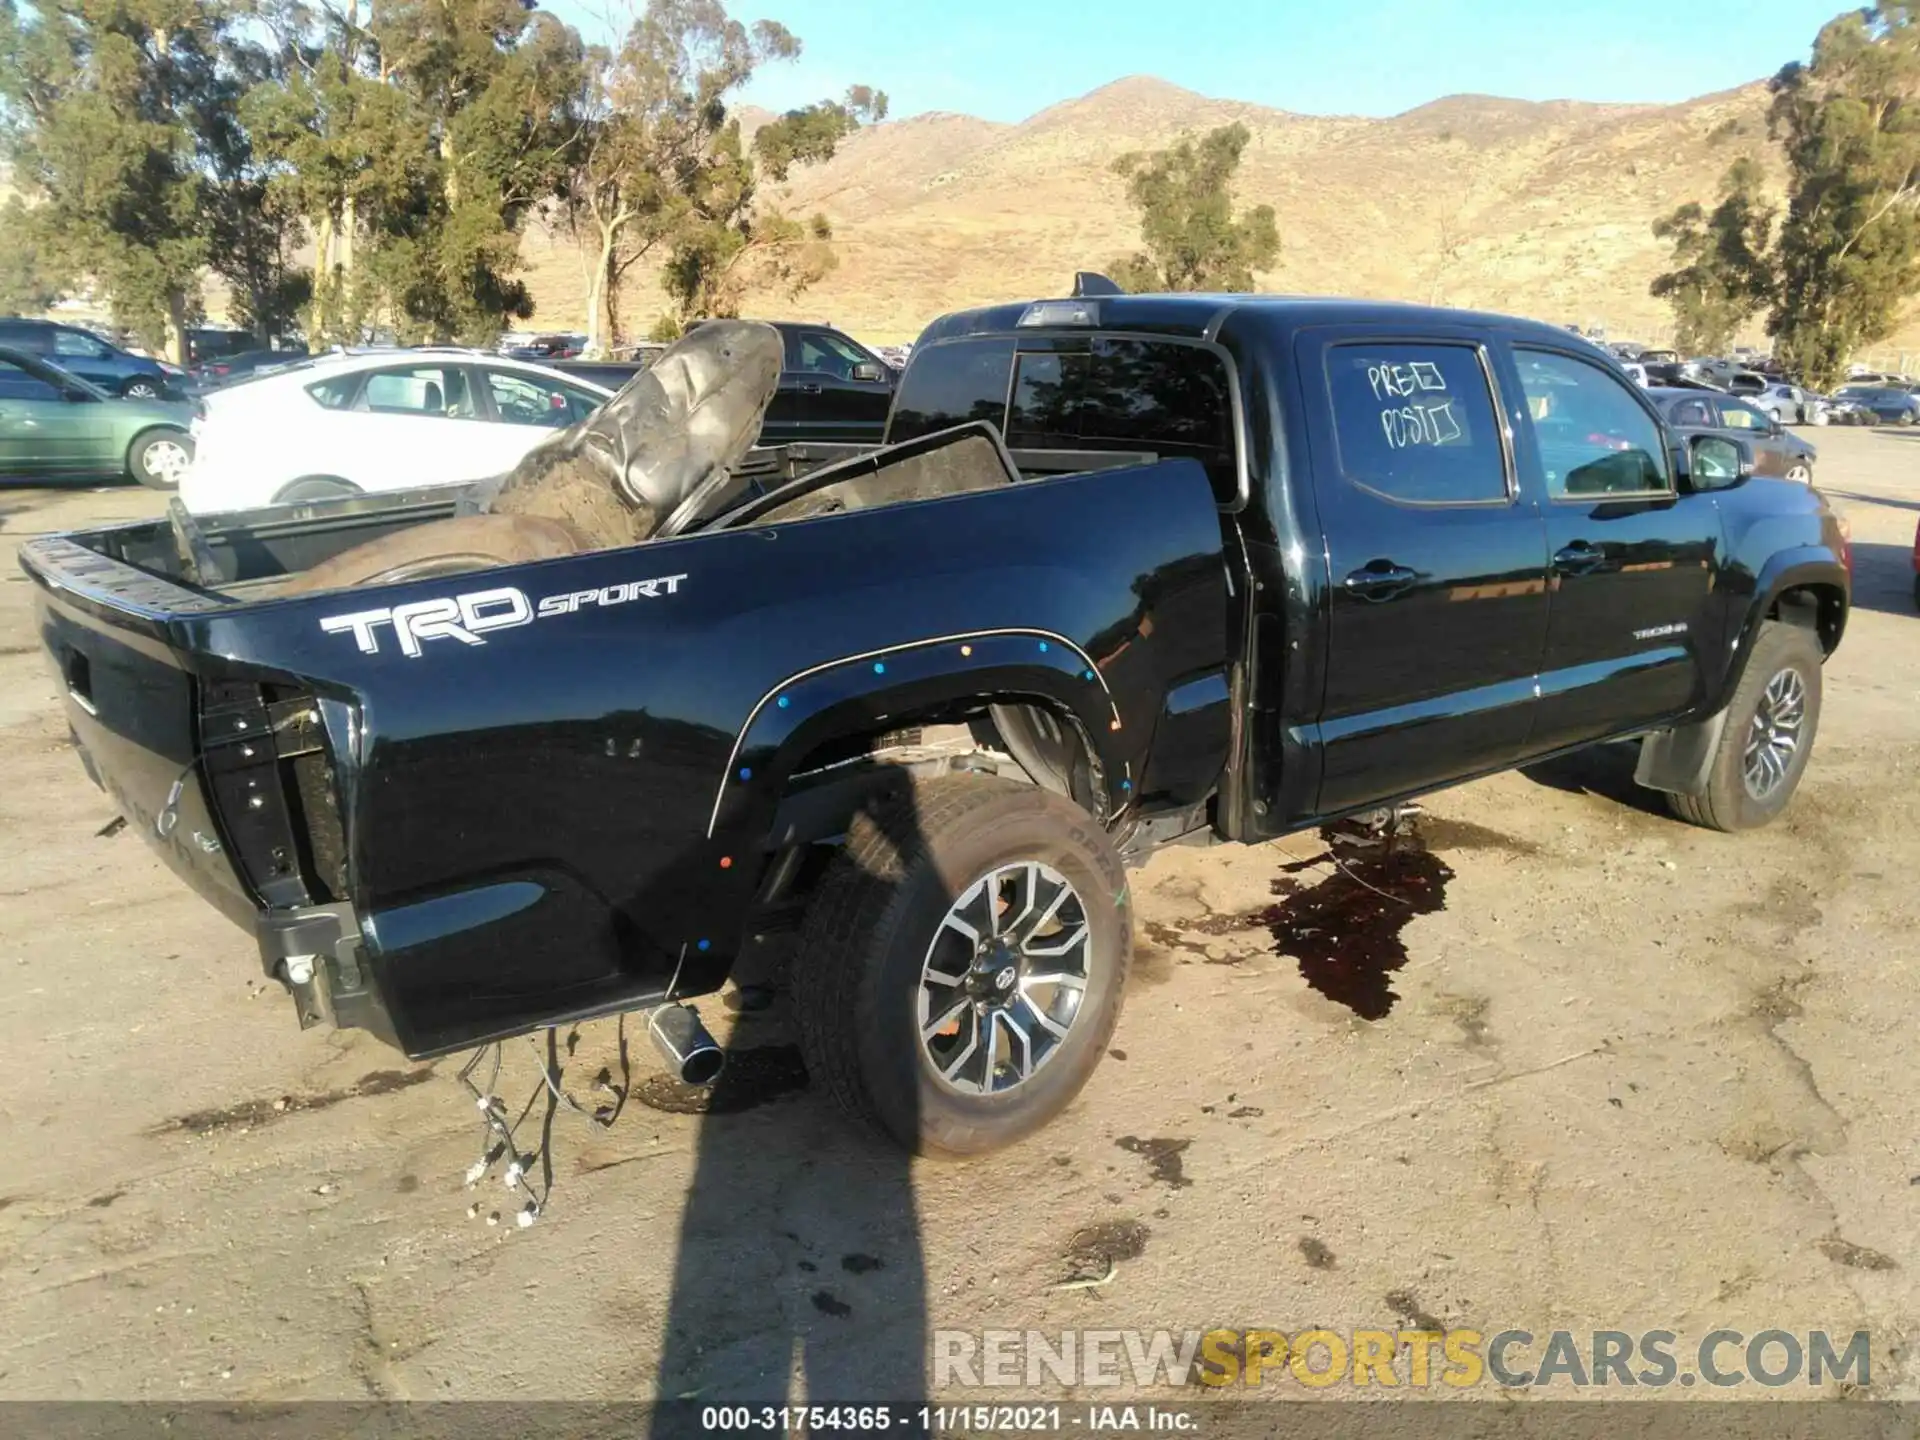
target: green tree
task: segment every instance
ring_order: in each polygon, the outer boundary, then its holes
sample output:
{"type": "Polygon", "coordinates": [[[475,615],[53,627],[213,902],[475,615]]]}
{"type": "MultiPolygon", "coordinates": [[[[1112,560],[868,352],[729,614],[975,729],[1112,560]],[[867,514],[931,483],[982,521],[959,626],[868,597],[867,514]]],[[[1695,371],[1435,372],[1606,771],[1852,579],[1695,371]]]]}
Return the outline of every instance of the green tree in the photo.
{"type": "Polygon", "coordinates": [[[236,9],[217,0],[38,0],[25,12],[12,0],[0,0],[0,136],[16,183],[34,202],[34,226],[53,269],[95,277],[110,293],[116,318],[151,346],[184,360],[184,329],[201,312],[200,276],[209,254],[204,208],[207,184],[192,119],[218,77],[223,44],[236,9]]]}
{"type": "Polygon", "coordinates": [[[1256,271],[1270,270],[1278,260],[1280,243],[1273,207],[1260,204],[1235,219],[1231,185],[1251,135],[1245,125],[1235,122],[1199,137],[1183,136],[1168,150],[1126,153],[1114,162],[1113,171],[1127,179],[1128,200],[1140,213],[1143,250],[1114,261],[1109,272],[1121,286],[1133,291],[1251,291],[1256,271]]]}
{"type": "Polygon", "coordinates": [[[727,124],[726,101],[764,63],[797,55],[799,44],[782,26],[764,21],[751,29],[730,18],[719,0],[651,0],[615,49],[590,54],[578,103],[579,124],[562,188],[566,219],[580,249],[586,274],[590,352],[605,350],[617,340],[619,290],[630,268],[675,241],[695,220],[693,192],[710,153],[727,124]]]}
{"type": "Polygon", "coordinates": [[[1722,198],[1710,214],[1698,202],[1682,205],[1653,224],[1653,235],[1671,243],[1674,267],[1652,280],[1650,294],[1668,302],[1675,316],[1675,347],[1692,354],[1724,354],[1742,325],[1766,304],[1772,291],[1769,246],[1775,212],[1759,198],[1765,176],[1753,161],[1743,158],[1731,167],[1722,181],[1722,198]]]}
{"type": "Polygon", "coordinates": [[[1779,358],[1812,385],[1828,386],[1843,378],[1847,361],[1857,349],[1888,337],[1898,322],[1900,306],[1920,288],[1920,54],[1920,8],[1903,0],[1883,0],[1834,19],[1818,33],[1810,64],[1791,63],[1772,81],[1771,131],[1784,145],[1790,175],[1789,202],[1775,255],[1776,303],[1768,325],[1779,358]]]}
{"type": "Polygon", "coordinates": [[[316,341],[356,341],[385,302],[375,278],[358,263],[379,235],[406,228],[406,218],[428,210],[433,186],[433,149],[428,127],[402,91],[380,78],[376,48],[359,0],[312,6],[304,0],[283,0],[262,12],[279,52],[273,77],[255,86],[241,101],[241,119],[266,167],[271,202],[297,217],[316,258],[305,315],[309,337],[316,341]]]}
{"type": "Polygon", "coordinates": [[[432,149],[432,185],[410,212],[392,211],[375,263],[402,329],[428,338],[491,342],[509,319],[532,315],[532,299],[517,276],[521,225],[532,208],[556,192],[576,125],[570,104],[580,90],[585,48],[572,28],[519,0],[372,0],[368,31],[377,49],[379,77],[405,95],[428,132],[432,149]]]}
{"type": "Polygon", "coordinates": [[[59,296],[63,284],[47,270],[34,216],[17,196],[12,196],[0,214],[0,314],[34,313],[46,309],[59,296]]]}
{"type": "Polygon", "coordinates": [[[311,274],[295,257],[303,232],[300,213],[274,185],[270,158],[259,151],[242,117],[243,100],[252,90],[283,81],[275,49],[238,34],[227,36],[218,70],[198,95],[191,116],[204,176],[202,216],[208,244],[208,267],[229,284],[229,318],[254,331],[261,343],[291,328],[311,294],[311,274]]]}
{"type": "MultiPolygon", "coordinates": [[[[737,315],[748,295],[769,290],[794,299],[837,266],[830,223],[823,213],[799,219],[760,199],[762,181],[784,182],[795,165],[819,163],[832,158],[840,141],[866,124],[883,119],[889,103],[885,92],[854,85],[841,101],[824,101],[789,112],[761,127],[748,147],[736,119],[728,118],[712,136],[698,162],[682,176],[682,188],[690,203],[689,214],[679,228],[663,270],[663,283],[683,322],[702,317],[737,315]]],[[[790,49],[780,59],[799,54],[799,42],[786,35],[790,49]]],[[[760,21],[755,32],[785,31],[760,21]]]]}

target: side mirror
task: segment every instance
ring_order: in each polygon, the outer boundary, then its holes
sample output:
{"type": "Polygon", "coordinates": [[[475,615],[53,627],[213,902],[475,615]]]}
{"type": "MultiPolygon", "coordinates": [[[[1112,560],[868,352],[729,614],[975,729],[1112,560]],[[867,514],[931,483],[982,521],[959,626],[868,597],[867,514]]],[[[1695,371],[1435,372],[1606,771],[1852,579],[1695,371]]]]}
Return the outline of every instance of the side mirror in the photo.
{"type": "Polygon", "coordinates": [[[62,399],[69,403],[89,403],[95,398],[91,393],[76,386],[70,386],[63,389],[61,393],[62,399]]]}
{"type": "Polygon", "coordinates": [[[1697,435],[1690,438],[1685,450],[1688,463],[1687,476],[1691,488],[1696,492],[1730,488],[1755,474],[1751,449],[1741,440],[1715,435],[1697,435]]]}
{"type": "Polygon", "coordinates": [[[885,366],[872,362],[859,362],[853,367],[852,378],[859,382],[880,382],[887,379],[885,366]]]}

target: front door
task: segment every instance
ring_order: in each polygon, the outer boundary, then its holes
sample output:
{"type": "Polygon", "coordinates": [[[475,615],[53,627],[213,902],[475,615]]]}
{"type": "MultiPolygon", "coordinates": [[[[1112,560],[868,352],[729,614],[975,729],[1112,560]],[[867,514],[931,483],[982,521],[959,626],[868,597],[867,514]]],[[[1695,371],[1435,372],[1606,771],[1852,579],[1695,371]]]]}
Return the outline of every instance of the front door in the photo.
{"type": "Polygon", "coordinates": [[[1545,535],[1538,500],[1519,488],[1490,353],[1471,331],[1445,341],[1343,330],[1304,333],[1297,342],[1329,581],[1326,681],[1318,738],[1324,760],[1317,809],[1322,814],[1352,809],[1508,764],[1518,756],[1527,735],[1547,623],[1545,535]]]}
{"type": "Polygon", "coordinates": [[[1677,493],[1664,432],[1639,394],[1604,368],[1572,353],[1516,346],[1511,357],[1528,415],[1516,447],[1524,470],[1545,492],[1551,575],[1547,647],[1529,753],[1540,753],[1653,725],[1689,710],[1704,694],[1709,658],[1720,642],[1712,599],[1721,529],[1712,496],[1677,493]]]}
{"type": "Polygon", "coordinates": [[[780,407],[780,418],[793,428],[793,438],[877,443],[883,434],[893,391],[885,365],[836,333],[822,328],[786,332],[786,371],[780,384],[788,404],[780,407]]]}

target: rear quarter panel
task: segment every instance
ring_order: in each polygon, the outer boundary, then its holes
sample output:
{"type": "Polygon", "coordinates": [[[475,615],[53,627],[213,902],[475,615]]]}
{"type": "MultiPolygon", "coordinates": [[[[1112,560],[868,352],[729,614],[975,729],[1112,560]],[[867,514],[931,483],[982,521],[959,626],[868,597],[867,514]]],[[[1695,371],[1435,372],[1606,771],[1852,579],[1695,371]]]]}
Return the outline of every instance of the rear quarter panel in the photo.
{"type": "Polygon", "coordinates": [[[728,970],[764,869],[768,829],[787,771],[824,738],[933,702],[1007,692],[1038,696],[1071,713],[1098,750],[1113,811],[1129,807],[1169,691],[1226,667],[1228,598],[1220,519],[1203,469],[1183,460],[667,542],[442,580],[289,599],[193,621],[192,651],[223,672],[297,678],[354,714],[341,773],[352,889],[376,971],[409,1052],[432,1053],[557,1017],[620,1008],[678,981],[679,993],[713,988],[728,970]],[[525,621],[462,639],[441,634],[403,650],[390,621],[344,624],[345,618],[506,589],[522,598],[481,602],[478,614],[528,613],[525,621]]]}

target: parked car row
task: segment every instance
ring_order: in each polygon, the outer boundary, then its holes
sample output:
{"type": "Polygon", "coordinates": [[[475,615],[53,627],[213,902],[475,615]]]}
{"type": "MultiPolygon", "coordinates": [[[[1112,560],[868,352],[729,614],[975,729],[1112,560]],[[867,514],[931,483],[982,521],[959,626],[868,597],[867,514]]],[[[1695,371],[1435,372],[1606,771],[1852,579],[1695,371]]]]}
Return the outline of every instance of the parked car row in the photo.
{"type": "MultiPolygon", "coordinates": [[[[0,320],[0,340],[23,338],[0,389],[5,474],[127,476],[161,488],[179,487],[190,510],[222,510],[473,480],[509,469],[548,432],[583,417],[655,360],[663,346],[636,345],[625,359],[579,360],[584,337],[561,333],[509,337],[499,353],[431,347],[308,354],[305,347],[222,349],[239,331],[201,335],[205,358],[181,381],[83,330],[49,321],[0,320]],[[162,409],[82,409],[115,400],[160,401],[162,409]],[[26,404],[59,407],[60,422],[24,411],[26,404]]],[[[1785,427],[1834,423],[1920,423],[1920,397],[1892,384],[1850,384],[1832,398],[1723,360],[1685,361],[1623,342],[1606,347],[1622,364],[1678,431],[1733,434],[1751,445],[1758,473],[1808,482],[1818,452],[1785,427]]],[[[785,354],[780,382],[761,428],[763,443],[876,443],[884,430],[908,347],[869,348],[827,325],[778,321],[785,354]]]]}

